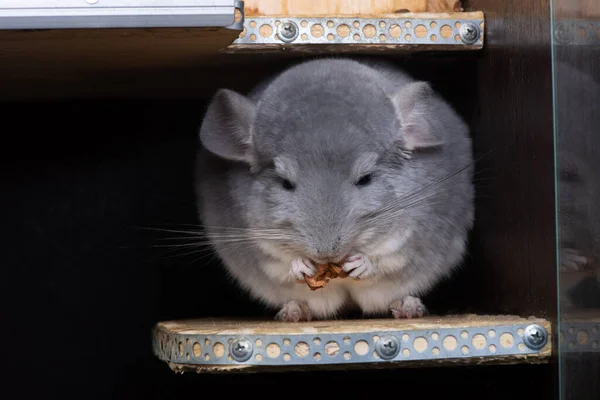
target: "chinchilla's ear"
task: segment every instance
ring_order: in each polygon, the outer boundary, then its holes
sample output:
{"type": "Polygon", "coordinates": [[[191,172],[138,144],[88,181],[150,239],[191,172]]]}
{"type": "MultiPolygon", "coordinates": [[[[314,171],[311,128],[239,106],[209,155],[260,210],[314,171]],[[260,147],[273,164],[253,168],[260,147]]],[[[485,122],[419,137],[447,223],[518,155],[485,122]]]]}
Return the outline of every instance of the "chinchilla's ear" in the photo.
{"type": "Polygon", "coordinates": [[[251,164],[253,148],[251,128],[256,112],[256,105],[242,95],[227,89],[220,89],[212,99],[204,118],[200,131],[200,139],[203,146],[216,155],[225,159],[241,161],[251,164]]]}
{"type": "Polygon", "coordinates": [[[433,90],[427,82],[415,82],[403,87],[394,95],[392,99],[395,105],[401,125],[401,134],[405,147],[409,150],[430,148],[439,146],[443,144],[441,133],[434,129],[430,121],[434,112],[432,101],[434,94],[433,90]]]}

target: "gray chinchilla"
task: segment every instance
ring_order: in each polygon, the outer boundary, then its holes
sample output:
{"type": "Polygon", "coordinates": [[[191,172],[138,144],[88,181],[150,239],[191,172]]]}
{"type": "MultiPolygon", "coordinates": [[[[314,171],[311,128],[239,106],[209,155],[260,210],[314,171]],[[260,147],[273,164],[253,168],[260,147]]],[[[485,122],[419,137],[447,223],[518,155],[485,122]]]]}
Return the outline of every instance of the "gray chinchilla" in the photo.
{"type": "Polygon", "coordinates": [[[201,147],[197,164],[196,187],[200,217],[207,235],[230,274],[252,297],[278,310],[277,319],[293,322],[337,317],[345,306],[357,306],[366,315],[392,314],[395,318],[420,317],[427,311],[419,298],[458,266],[464,257],[468,231],[472,228],[474,215],[473,159],[468,127],[453,110],[426,82],[417,81],[388,63],[359,62],[348,59],[327,59],[303,62],[286,70],[247,96],[225,89],[219,90],[210,104],[200,130],[201,147]],[[350,278],[332,280],[325,288],[315,291],[296,281],[315,272],[315,263],[340,262],[350,278]]]}

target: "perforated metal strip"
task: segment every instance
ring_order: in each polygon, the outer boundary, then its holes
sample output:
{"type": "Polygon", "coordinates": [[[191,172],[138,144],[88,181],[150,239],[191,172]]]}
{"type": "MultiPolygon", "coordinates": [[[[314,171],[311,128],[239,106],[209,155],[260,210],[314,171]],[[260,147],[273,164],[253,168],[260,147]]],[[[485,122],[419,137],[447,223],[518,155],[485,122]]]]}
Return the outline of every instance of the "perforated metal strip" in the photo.
{"type": "Polygon", "coordinates": [[[387,44],[460,46],[479,47],[483,46],[483,19],[454,19],[414,18],[410,17],[400,18],[292,18],[246,17],[243,31],[233,44],[370,44],[387,44]]]}
{"type": "MultiPolygon", "coordinates": [[[[337,334],[308,334],[290,335],[274,334],[237,336],[233,335],[213,335],[175,334],[159,329],[155,332],[153,346],[154,352],[160,359],[176,364],[219,365],[306,365],[352,363],[373,363],[395,361],[491,357],[534,354],[538,353],[542,350],[528,347],[523,337],[529,324],[457,328],[443,328],[437,329],[337,334]],[[388,359],[381,357],[381,347],[377,342],[391,338],[395,338],[399,346],[396,356],[388,359]],[[250,344],[247,361],[237,361],[232,353],[240,340],[250,344]]],[[[545,329],[535,325],[542,329],[544,337],[541,348],[547,344],[547,334],[545,329]]]]}
{"type": "Polygon", "coordinates": [[[572,323],[566,322],[561,324],[560,340],[561,350],[563,352],[574,353],[600,353],[600,321],[585,322],[578,322],[572,323]]]}
{"type": "Polygon", "coordinates": [[[600,45],[600,22],[587,20],[569,19],[555,21],[554,27],[554,34],[555,40],[554,44],[559,46],[563,45],[570,46],[574,45],[581,46],[596,46],[600,45]]]}

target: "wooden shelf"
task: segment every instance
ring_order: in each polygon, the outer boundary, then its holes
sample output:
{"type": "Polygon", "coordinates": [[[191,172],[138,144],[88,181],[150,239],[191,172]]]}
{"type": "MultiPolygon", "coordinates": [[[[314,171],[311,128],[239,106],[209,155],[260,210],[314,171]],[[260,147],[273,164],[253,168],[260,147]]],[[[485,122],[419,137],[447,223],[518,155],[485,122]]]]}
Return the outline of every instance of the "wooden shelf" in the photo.
{"type": "Polygon", "coordinates": [[[530,363],[546,363],[551,355],[552,332],[549,321],[537,318],[523,318],[512,316],[494,316],[461,315],[441,317],[429,317],[411,320],[377,319],[309,322],[296,324],[271,321],[208,319],[161,322],[156,325],[153,336],[154,354],[167,363],[176,372],[194,371],[199,372],[225,372],[236,371],[245,372],[316,368],[332,369],[358,367],[366,365],[379,368],[407,366],[411,367],[422,366],[467,364],[472,365],[530,363]],[[542,327],[546,340],[537,348],[527,345],[528,326],[542,327]],[[238,342],[248,351],[235,354],[238,342]],[[246,355],[247,359],[239,359],[240,354],[246,355]]]}
{"type": "MultiPolygon", "coordinates": [[[[484,21],[482,12],[453,12],[460,8],[460,2],[444,0],[393,0],[380,2],[333,0],[327,2],[277,1],[246,1],[243,10],[235,8],[234,25],[209,27],[115,28],[89,29],[0,30],[1,101],[109,98],[203,97],[217,89],[215,79],[205,77],[217,73],[232,77],[239,68],[254,63],[258,52],[263,62],[269,61],[264,56],[282,57],[282,52],[288,55],[296,53],[381,55],[402,52],[480,50],[483,46],[484,21]],[[278,25],[282,22],[277,18],[296,19],[300,30],[297,42],[289,43],[276,40],[278,25]],[[460,25],[466,21],[472,22],[480,34],[474,43],[466,44],[460,38],[460,25]],[[313,25],[322,25],[322,36],[314,37],[313,25]],[[252,35],[257,35],[257,43],[243,42],[252,35]],[[272,35],[265,37],[260,35],[270,29],[272,35]],[[264,20],[269,20],[269,28],[263,28],[264,20]],[[256,27],[257,33],[250,32],[251,25],[256,27]],[[308,18],[306,26],[301,25],[308,18]]],[[[220,85],[227,79],[221,77],[220,85]]]]}

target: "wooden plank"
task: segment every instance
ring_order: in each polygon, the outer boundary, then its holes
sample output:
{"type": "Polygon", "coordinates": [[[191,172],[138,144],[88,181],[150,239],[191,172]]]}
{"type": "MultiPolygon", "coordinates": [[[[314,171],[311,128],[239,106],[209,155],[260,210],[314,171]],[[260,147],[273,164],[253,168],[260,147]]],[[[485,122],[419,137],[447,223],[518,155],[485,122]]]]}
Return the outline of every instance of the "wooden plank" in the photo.
{"type": "Polygon", "coordinates": [[[293,0],[245,0],[244,11],[246,16],[255,16],[259,15],[266,16],[276,15],[281,16],[310,16],[326,14],[331,15],[346,15],[361,16],[376,15],[384,13],[409,12],[455,12],[462,11],[461,0],[339,0],[317,1],[293,0]]]}
{"type": "Polygon", "coordinates": [[[503,315],[451,315],[449,316],[430,316],[413,319],[395,319],[391,318],[373,319],[332,320],[293,323],[289,323],[272,320],[246,319],[237,320],[229,319],[193,319],[159,322],[156,327],[174,334],[227,335],[244,333],[248,335],[261,334],[293,334],[358,333],[397,330],[426,330],[446,328],[464,328],[493,325],[508,325],[526,323],[537,323],[544,324],[549,328],[548,321],[541,319],[533,318],[529,319],[517,316],[503,315]]]}
{"type": "MultiPolygon", "coordinates": [[[[218,319],[198,319],[162,322],[157,324],[154,333],[156,343],[168,344],[163,341],[175,340],[172,336],[181,335],[180,340],[188,335],[221,335],[225,337],[243,335],[277,335],[288,337],[293,347],[294,335],[315,335],[315,337],[331,334],[353,335],[357,334],[396,331],[406,332],[415,331],[442,332],[441,329],[465,329],[482,327],[483,343],[489,339],[488,335],[489,327],[497,327],[509,325],[525,326],[533,323],[542,325],[548,332],[548,341],[545,347],[537,353],[500,355],[491,354],[486,356],[412,360],[388,363],[368,363],[369,368],[405,367],[465,364],[470,365],[493,364],[546,363],[551,355],[553,341],[550,322],[539,318],[524,318],[516,316],[490,315],[452,315],[443,317],[433,316],[410,320],[378,319],[337,320],[294,323],[246,319],[240,320],[218,319]]],[[[188,371],[205,372],[245,372],[279,370],[296,370],[320,368],[331,369],[364,368],[364,363],[352,363],[312,365],[284,365],[276,366],[228,363],[220,365],[214,364],[195,364],[183,362],[167,361],[171,369],[180,372],[188,371]]],[[[439,339],[441,347],[446,346],[445,337],[441,333],[439,339]]],[[[509,346],[516,346],[519,339],[511,337],[509,346]]],[[[432,346],[424,339],[424,348],[432,346]]],[[[206,341],[210,346],[219,344],[206,341]]],[[[204,351],[199,350],[198,356],[202,356],[204,351]]],[[[183,345],[180,341],[179,348],[183,345]]]]}
{"type": "Polygon", "coordinates": [[[310,45],[289,45],[265,44],[257,44],[255,45],[232,45],[223,51],[229,53],[277,53],[288,52],[302,54],[324,54],[385,55],[385,53],[398,52],[403,52],[418,53],[434,51],[446,51],[453,52],[469,50],[480,50],[483,46],[447,46],[435,44],[412,45],[404,44],[362,44],[326,45],[317,44],[310,45]]]}

